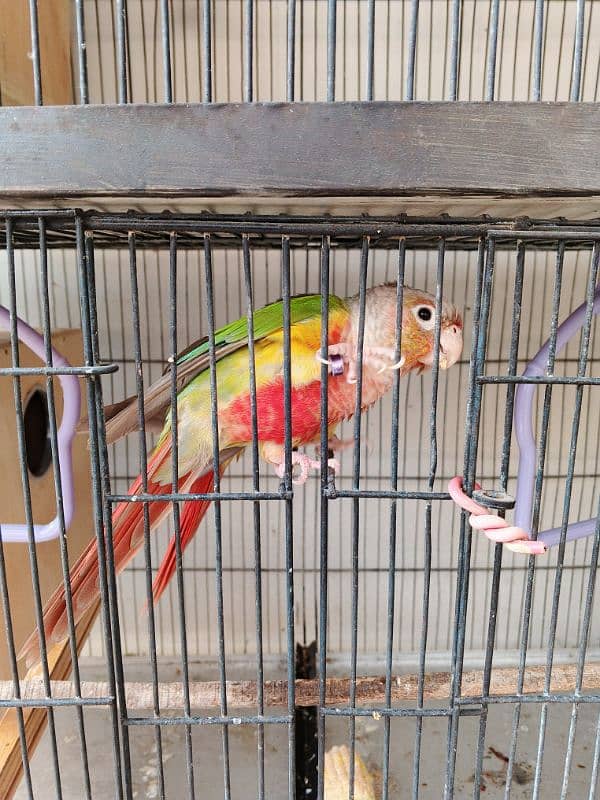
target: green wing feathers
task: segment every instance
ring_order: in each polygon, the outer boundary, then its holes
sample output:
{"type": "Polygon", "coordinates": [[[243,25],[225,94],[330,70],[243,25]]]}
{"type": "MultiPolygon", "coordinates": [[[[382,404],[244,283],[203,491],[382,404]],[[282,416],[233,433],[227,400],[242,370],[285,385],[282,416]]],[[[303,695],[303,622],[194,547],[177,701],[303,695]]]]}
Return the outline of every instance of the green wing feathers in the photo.
{"type": "MultiPolygon", "coordinates": [[[[283,301],[279,300],[253,312],[254,341],[259,340],[283,327],[283,301]]],[[[301,295],[290,298],[290,323],[293,325],[306,320],[319,318],[321,314],[321,295],[301,295]]],[[[246,343],[248,339],[248,322],[247,317],[243,317],[221,328],[215,332],[215,348],[236,343],[246,343]]],[[[204,340],[179,356],[177,363],[181,364],[196,357],[208,354],[209,346],[208,339],[204,340]]],[[[329,299],[330,312],[346,308],[344,301],[333,295],[329,299]]]]}
{"type": "MultiPolygon", "coordinates": [[[[161,430],[170,407],[171,373],[168,371],[144,391],[145,420],[148,428],[161,430]]],[[[210,367],[208,338],[203,338],[178,355],[177,392],[181,392],[188,384],[210,367]]],[[[105,409],[107,442],[111,443],[138,429],[137,397],[133,397],[105,409]]],[[[217,361],[246,346],[248,339],[248,320],[244,317],[221,328],[215,332],[215,356],[217,361]]],[[[279,300],[253,312],[254,341],[258,341],[283,328],[283,302],[279,300]]],[[[293,326],[303,322],[319,320],[321,315],[321,295],[307,295],[290,297],[290,324],[293,326]]],[[[338,315],[348,310],[344,300],[332,295],[328,298],[330,315],[338,315]]]]}

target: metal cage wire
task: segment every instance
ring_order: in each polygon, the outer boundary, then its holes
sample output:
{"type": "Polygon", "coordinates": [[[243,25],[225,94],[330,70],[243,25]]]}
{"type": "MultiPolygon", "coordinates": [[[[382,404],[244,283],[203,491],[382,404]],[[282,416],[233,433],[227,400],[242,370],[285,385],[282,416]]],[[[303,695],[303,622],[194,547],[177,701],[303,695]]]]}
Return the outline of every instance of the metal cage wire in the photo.
{"type": "MultiPolygon", "coordinates": [[[[239,734],[251,729],[257,797],[324,796],[323,773],[314,771],[332,741],[349,745],[349,797],[356,782],[353,756],[369,743],[382,797],[480,796],[484,789],[516,798],[522,779],[535,796],[595,796],[600,756],[599,684],[593,680],[599,650],[594,591],[599,535],[552,550],[541,562],[506,553],[477,536],[449,503],[445,485],[454,474],[511,492],[515,486],[514,394],[527,361],[549,335],[552,358],[538,391],[534,422],[538,446],[533,529],[597,515],[598,439],[598,322],[589,311],[598,270],[599,222],[504,218],[327,217],[323,212],[269,217],[179,213],[179,200],[162,201],[144,194],[131,213],[62,210],[1,212],[0,295],[11,311],[10,364],[0,374],[13,385],[26,522],[33,520],[19,377],[36,373],[48,397],[50,447],[58,516],[62,516],[57,447],[56,374],[51,357],[53,331],[81,326],[85,358],[71,371],[83,378],[90,425],[90,467],[94,530],[99,549],[102,620],[78,658],[68,580],[66,584],[72,683],[53,683],[42,639],[42,688],[19,682],[4,554],[0,536],[0,584],[13,682],[3,687],[0,706],[15,709],[27,797],[68,797],[62,720],[72,720],[82,761],[76,797],[172,796],[173,764],[184,773],[187,797],[204,796],[203,771],[214,753],[220,773],[217,795],[231,799],[249,792],[239,734]],[[286,359],[287,474],[282,485],[259,464],[256,438],[243,460],[215,484],[213,512],[182,558],[178,495],[164,495],[172,505],[171,520],[149,537],[149,496],[142,493],[146,526],[143,553],[117,578],[110,534],[112,511],[139,470],[144,474],[154,434],[145,435],[142,403],[139,437],[106,447],[102,404],[143,391],[178,349],[205,333],[211,342],[213,444],[218,454],[214,388],[214,330],[277,297],[283,297],[289,354],[289,297],[303,291],[321,292],[323,320],[328,314],[327,289],[344,297],[385,279],[444,293],[465,310],[465,352],[449,375],[441,373],[398,380],[388,400],[344,427],[355,442],[334,482],[324,473],[297,492],[290,484],[290,371],[286,359]],[[27,752],[27,712],[35,706],[47,710],[50,784],[37,779],[27,752]],[[177,575],[158,607],[141,616],[164,545],[176,533],[177,575]],[[20,368],[15,314],[43,330],[47,362],[38,369],[20,368]],[[583,300],[589,313],[581,338],[554,354],[557,324],[583,300]],[[318,676],[296,683],[295,642],[316,642],[318,676]],[[107,713],[101,771],[88,719],[107,713]],[[138,783],[140,741],[152,750],[152,786],[138,783]],[[508,754],[494,755],[490,732],[502,724],[508,754]],[[489,766],[490,753],[503,761],[500,785],[489,766]],[[175,212],[167,217],[147,212],[158,202],[175,212]],[[302,745],[313,733],[318,728],[308,764],[302,745]],[[410,725],[408,756],[396,755],[410,725]],[[560,758],[549,757],[547,743],[559,740],[560,758]],[[256,681],[247,697],[238,677],[256,681]],[[207,750],[213,730],[219,747],[207,750]],[[134,687],[145,680],[142,699],[134,687]]],[[[379,100],[476,100],[597,101],[600,59],[599,6],[590,0],[447,0],[280,0],[74,0],[69,75],[63,75],[73,104],[379,100]]],[[[39,105],[52,102],[52,68],[43,48],[48,22],[42,2],[28,0],[31,41],[31,96],[19,101],[39,105]]],[[[37,547],[28,547],[36,621],[42,612],[37,547]]],[[[578,204],[560,200],[546,214],[569,214],[578,204]]],[[[64,576],[68,575],[68,536],[59,541],[64,576]]],[[[327,457],[325,424],[318,453],[323,465],[327,457]]],[[[171,366],[173,404],[177,368],[171,366]]]]}
{"type": "MultiPolygon", "coordinates": [[[[446,448],[448,388],[434,364],[432,379],[417,379],[429,405],[420,411],[420,438],[429,454],[416,481],[407,472],[405,435],[412,425],[407,380],[397,380],[391,400],[391,451],[377,454],[381,470],[375,488],[369,478],[363,414],[350,423],[356,446],[335,483],[324,473],[317,484],[320,503],[315,627],[294,602],[294,591],[306,592],[306,574],[293,571],[298,544],[310,523],[305,511],[298,531],[298,492],[290,487],[289,360],[286,375],[288,473],[280,487],[263,475],[254,441],[250,462],[228,484],[215,485],[212,529],[215,541],[203,579],[213,573],[219,689],[217,715],[195,714],[190,697],[189,609],[197,602],[197,588],[185,580],[185,560],[178,552],[176,588],[172,597],[172,627],[181,661],[182,706],[175,716],[161,708],[161,681],[155,612],[149,602],[147,641],[152,696],[147,716],[130,709],[122,627],[130,602],[123,599],[123,579],[115,580],[110,533],[110,512],[117,501],[156,502],[157,496],[117,492],[103,433],[103,383],[112,380],[117,364],[101,350],[100,260],[118,245],[122,268],[117,291],[131,298],[131,316],[118,322],[131,329],[135,389],[140,397],[146,381],[142,318],[148,332],[154,305],[142,301],[150,275],[140,276],[139,252],[147,247],[165,251],[166,299],[165,355],[177,352],[182,308],[189,304],[185,258],[196,255],[210,342],[217,324],[215,268],[224,269],[228,248],[237,245],[240,300],[248,312],[256,305],[255,260],[272,247],[278,281],[271,291],[282,296],[285,308],[313,248],[317,266],[312,278],[322,294],[322,315],[327,317],[327,288],[335,289],[335,275],[351,251],[346,236],[352,239],[358,272],[355,285],[361,297],[377,274],[377,257],[384,257],[390,279],[415,283],[422,277],[437,287],[437,303],[445,287],[457,287],[456,269],[462,255],[471,274],[472,332],[470,358],[464,358],[468,389],[463,468],[467,481],[482,477],[481,463],[492,471],[484,476],[510,491],[513,400],[520,366],[527,357],[522,327],[535,324],[533,316],[542,295],[540,330],[555,336],[559,318],[585,296],[591,304],[598,271],[598,229],[593,225],[528,224],[520,231],[489,222],[389,222],[387,230],[369,220],[311,220],[308,232],[301,220],[205,219],[89,214],[16,212],[4,218],[9,303],[13,316],[24,300],[17,281],[19,248],[37,249],[42,325],[49,346],[52,332],[48,263],[61,270],[63,254],[49,250],[49,241],[63,247],[66,235],[75,237],[85,363],[73,370],[86,378],[91,430],[90,447],[97,542],[104,548],[103,526],[108,534],[101,582],[108,693],[88,698],[79,683],[74,632],[70,628],[75,694],[65,699],[21,700],[13,647],[13,697],[3,703],[20,709],[29,702],[48,707],[57,795],[60,789],[59,749],[52,721],[58,705],[78,707],[85,794],[92,797],[83,708],[103,704],[112,710],[116,783],[125,796],[132,795],[129,737],[140,726],[154,729],[159,792],[168,796],[161,750],[165,726],[184,726],[188,795],[197,796],[193,727],[214,724],[222,728],[223,796],[233,796],[229,738],[231,726],[257,726],[257,796],[268,796],[269,763],[265,761],[265,728],[285,725],[289,744],[288,795],[295,796],[295,627],[319,633],[319,677],[313,702],[319,707],[319,755],[323,759],[331,720],[348,719],[350,752],[355,753],[357,719],[373,716],[382,723],[382,792],[393,797],[390,757],[395,720],[414,720],[416,731],[411,772],[413,796],[418,796],[427,766],[422,757],[424,723],[437,717],[448,721],[445,793],[453,796],[458,735],[472,714],[478,717],[474,791],[481,785],[488,713],[506,702],[514,705],[508,771],[516,765],[522,704],[539,703],[541,709],[533,793],[542,791],[543,752],[550,704],[572,703],[563,776],[564,793],[568,787],[580,704],[598,702],[598,696],[582,690],[591,630],[598,537],[577,544],[577,556],[560,546],[554,564],[520,566],[521,583],[515,583],[516,557],[504,558],[498,545],[486,577],[483,671],[477,692],[461,692],[465,652],[474,613],[470,595],[477,580],[482,547],[462,521],[451,543],[457,555],[448,702],[428,702],[428,639],[436,602],[431,597],[440,537],[449,525],[439,457],[446,448]],[[236,619],[225,610],[234,597],[236,582],[227,583],[224,511],[239,502],[252,507],[249,570],[254,586],[256,696],[252,713],[230,713],[225,683],[230,669],[226,632],[236,619]],[[287,708],[283,714],[270,706],[270,684],[265,679],[265,508],[281,507],[282,560],[278,576],[286,625],[281,651],[286,657],[287,708]],[[414,569],[423,575],[420,598],[414,586],[412,611],[422,613],[413,630],[419,644],[413,701],[398,702],[394,672],[398,665],[398,614],[408,533],[414,525],[404,507],[421,507],[422,550],[414,569]],[[365,614],[371,524],[362,527],[371,504],[377,503],[377,528],[383,528],[380,576],[385,678],[381,692],[364,705],[359,678],[369,664],[361,637],[369,619],[365,614]],[[500,626],[518,618],[519,664],[509,693],[492,691],[492,663],[500,626]],[[579,626],[572,640],[578,651],[574,690],[554,692],[551,680],[558,629],[576,614],[579,626]],[[523,692],[533,616],[542,574],[545,579],[542,646],[545,650],[542,688],[536,693],[523,692]],[[346,608],[338,620],[348,635],[348,657],[332,672],[347,677],[345,701],[329,705],[328,662],[339,608],[346,608]],[[339,548],[346,549],[332,527],[342,507],[341,529],[351,548],[346,569],[351,593],[336,604],[332,588],[339,548]],[[501,446],[489,462],[483,445],[492,436],[501,446]],[[573,574],[581,575],[580,601],[573,599],[573,574]],[[566,610],[562,582],[571,577],[566,610]],[[506,591],[499,580],[509,572],[506,591]]],[[[540,439],[535,503],[536,521],[563,486],[563,514],[554,506],[550,513],[565,525],[570,518],[573,489],[579,476],[583,484],[598,454],[578,435],[582,417],[594,429],[592,396],[597,380],[587,372],[594,356],[591,314],[579,343],[574,342],[556,360],[540,394],[536,426],[540,439]],[[569,443],[556,459],[549,446],[557,403],[559,431],[565,416],[573,418],[569,443]]],[[[146,530],[143,561],[137,568],[147,601],[157,556],[146,530]]],[[[18,355],[13,327],[13,366],[1,371],[15,382],[17,419],[22,440],[18,355]]],[[[142,433],[132,461],[145,470],[148,441],[142,433]]],[[[56,370],[49,362],[38,370],[46,379],[50,399],[56,370]]],[[[593,798],[600,747],[596,743],[588,794],[593,798]]],[[[51,439],[56,470],[56,411],[50,401],[51,439]]],[[[173,505],[173,529],[178,530],[177,504],[188,495],[166,494],[173,505]]],[[[34,593],[39,594],[34,546],[30,546],[34,593]]],[[[459,419],[449,445],[460,456],[459,419]]],[[[47,663],[43,671],[48,699],[52,692],[47,663]]],[[[580,490],[577,510],[588,502],[580,490]]],[[[65,568],[68,548],[64,536],[62,546],[65,568]]],[[[325,438],[320,447],[322,461],[327,455],[325,438]]],[[[10,602],[3,579],[5,611],[10,602]]]]}
{"type": "MultiPolygon", "coordinates": [[[[141,0],[114,0],[74,0],[73,11],[74,45],[70,75],[73,103],[129,103],[375,100],[597,100],[599,51],[597,43],[598,10],[593,0],[446,0],[316,0],[264,2],[256,0],[141,0]]],[[[44,103],[44,81],[50,76],[41,51],[38,0],[29,0],[34,103],[44,103]]]]}

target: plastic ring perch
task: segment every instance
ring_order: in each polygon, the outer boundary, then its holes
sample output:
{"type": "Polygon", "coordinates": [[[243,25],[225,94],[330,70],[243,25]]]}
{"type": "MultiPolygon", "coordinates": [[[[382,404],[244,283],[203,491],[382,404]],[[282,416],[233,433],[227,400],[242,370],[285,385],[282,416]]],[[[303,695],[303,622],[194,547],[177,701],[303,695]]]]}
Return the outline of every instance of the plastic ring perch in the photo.
{"type": "MultiPolygon", "coordinates": [[[[594,518],[539,532],[536,542],[531,541],[530,533],[535,483],[536,449],[532,418],[536,384],[519,384],[516,391],[514,411],[515,431],[519,452],[516,493],[514,505],[514,524],[515,540],[507,545],[518,552],[533,552],[533,546],[537,544],[544,549],[559,544],[563,536],[567,542],[594,534],[598,526],[598,520],[594,518]],[[528,539],[523,540],[523,532],[528,539]]],[[[451,481],[448,488],[452,498],[459,506],[471,512],[474,518],[485,514],[485,506],[498,508],[495,498],[482,491],[473,491],[473,498],[467,497],[462,490],[462,480],[458,477],[451,481]]],[[[556,330],[555,355],[563,350],[584,325],[587,312],[587,302],[583,302],[556,330]]],[[[529,363],[524,372],[525,377],[545,377],[550,345],[549,339],[529,363]]],[[[595,291],[592,311],[593,315],[600,314],[600,284],[595,291]]],[[[493,541],[502,541],[495,532],[496,527],[482,528],[493,541]]],[[[509,507],[502,504],[501,508],[509,507]]]]}
{"type": "MultiPolygon", "coordinates": [[[[80,415],[80,406],[81,400],[78,376],[60,374],[59,378],[63,396],[63,412],[60,426],[57,432],[58,466],[61,476],[64,526],[67,531],[73,519],[75,505],[74,500],[73,468],[72,461],[72,445],[80,415]]],[[[43,337],[20,318],[16,318],[17,337],[45,363],[45,347],[43,337]]],[[[16,542],[25,543],[29,541],[29,529],[26,524],[12,523],[0,523],[0,528],[3,542],[16,542]]],[[[37,543],[56,539],[62,531],[58,515],[47,524],[33,524],[33,538],[37,543]]],[[[70,367],[69,362],[52,347],[52,367],[70,367]]],[[[0,327],[10,329],[10,312],[4,307],[0,305],[0,327]]]]}

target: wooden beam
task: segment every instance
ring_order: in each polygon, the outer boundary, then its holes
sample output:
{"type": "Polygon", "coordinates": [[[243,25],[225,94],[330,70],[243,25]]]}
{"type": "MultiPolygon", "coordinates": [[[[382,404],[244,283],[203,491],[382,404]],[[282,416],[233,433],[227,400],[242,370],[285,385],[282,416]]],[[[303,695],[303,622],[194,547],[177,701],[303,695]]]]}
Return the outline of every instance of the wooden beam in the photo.
{"type": "Polygon", "coordinates": [[[446,195],[481,195],[499,197],[582,197],[600,194],[600,104],[492,103],[334,103],[190,105],[69,106],[38,109],[0,108],[0,194],[6,198],[59,198],[93,196],[314,197],[392,197],[446,195]]]}
{"type": "MultiPolygon", "coordinates": [[[[192,707],[199,709],[219,708],[220,702],[220,683],[216,681],[190,682],[190,702],[192,707]]],[[[383,704],[385,696],[385,677],[357,677],[356,688],[356,704],[383,704]]],[[[227,681],[227,700],[230,707],[240,708],[257,706],[257,690],[255,681],[227,681]]],[[[128,682],[124,685],[127,708],[132,711],[153,711],[153,684],[128,682]]],[[[493,669],[489,695],[500,697],[516,694],[518,672],[516,668],[493,669]]],[[[446,700],[450,697],[451,674],[446,672],[426,674],[424,685],[424,699],[429,700],[446,700]]],[[[419,681],[418,675],[396,675],[392,681],[392,699],[394,703],[416,701],[419,681]]],[[[551,693],[568,693],[574,691],[577,669],[575,664],[554,665],[552,674],[551,693]]],[[[162,710],[182,709],[184,702],[182,683],[159,683],[158,690],[159,704],[162,710]]],[[[326,706],[346,705],[349,701],[350,683],[349,678],[328,678],[326,690],[326,706]]],[[[296,705],[302,707],[318,705],[319,683],[314,679],[297,679],[296,684],[296,705]]],[[[264,703],[269,706],[282,706],[287,704],[287,680],[264,682],[264,703]]],[[[523,694],[543,694],[546,667],[532,666],[526,669],[523,694]]],[[[478,697],[482,695],[483,671],[474,670],[463,673],[461,697],[478,697]]],[[[30,680],[21,681],[21,695],[24,700],[44,702],[46,696],[42,680],[30,680]]],[[[88,699],[110,698],[109,683],[82,681],[81,696],[88,699]]],[[[600,689],[600,663],[588,663],[584,670],[582,691],[600,689]]],[[[52,681],[52,696],[56,699],[72,699],[76,697],[73,683],[68,681],[52,681]]],[[[0,700],[7,701],[14,697],[12,681],[0,681],[0,700]]]]}

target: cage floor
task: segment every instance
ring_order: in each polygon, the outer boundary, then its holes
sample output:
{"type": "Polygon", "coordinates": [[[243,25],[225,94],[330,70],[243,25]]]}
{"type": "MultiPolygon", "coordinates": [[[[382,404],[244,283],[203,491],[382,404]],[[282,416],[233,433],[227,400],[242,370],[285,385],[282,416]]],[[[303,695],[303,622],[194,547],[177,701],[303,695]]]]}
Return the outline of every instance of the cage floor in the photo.
{"type": "MultiPolygon", "coordinates": [[[[506,758],[511,734],[512,706],[502,705],[490,711],[487,730],[482,782],[486,798],[505,797],[506,758]]],[[[221,736],[217,725],[194,728],[193,735],[196,797],[208,800],[223,799],[223,768],[221,736]]],[[[86,727],[91,764],[92,797],[104,800],[114,797],[109,740],[111,729],[108,713],[100,709],[87,712],[86,727]]],[[[571,706],[563,704],[551,708],[543,762],[541,796],[548,800],[559,797],[563,776],[564,759],[571,706]]],[[[257,742],[255,729],[244,726],[232,730],[230,736],[231,797],[246,799],[257,795],[257,742]]],[[[424,749],[421,764],[419,797],[424,800],[442,797],[446,754],[447,722],[431,718],[425,721],[423,731],[424,749]]],[[[515,766],[510,796],[514,800],[531,797],[534,780],[540,709],[531,704],[522,708],[518,756],[515,766]]],[[[83,795],[81,758],[74,713],[61,710],[56,716],[63,796],[64,800],[79,800],[83,795]]],[[[131,738],[133,798],[160,798],[154,730],[150,726],[134,728],[131,738]]],[[[392,723],[390,795],[397,800],[412,797],[414,722],[392,723]]],[[[180,726],[163,727],[162,742],[166,798],[188,798],[185,762],[185,730],[180,726]]],[[[582,707],[567,797],[587,797],[593,755],[596,718],[582,707]]],[[[266,797],[275,800],[287,796],[287,737],[278,727],[265,730],[266,797]]],[[[478,719],[474,717],[462,719],[454,797],[460,798],[472,796],[478,727],[478,719]]],[[[382,722],[360,717],[356,722],[357,749],[372,774],[378,798],[382,747],[382,722]]],[[[34,797],[47,799],[54,796],[54,776],[48,735],[40,743],[32,762],[34,797]]],[[[348,723],[339,719],[331,719],[327,731],[327,747],[348,742],[348,723]]],[[[21,785],[15,796],[16,800],[26,800],[26,790],[21,785]]],[[[284,709],[271,709],[276,714],[284,709]]]]}

